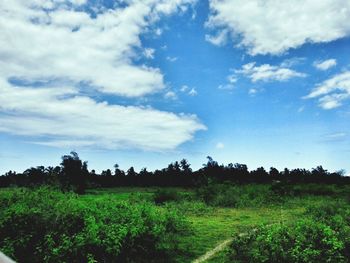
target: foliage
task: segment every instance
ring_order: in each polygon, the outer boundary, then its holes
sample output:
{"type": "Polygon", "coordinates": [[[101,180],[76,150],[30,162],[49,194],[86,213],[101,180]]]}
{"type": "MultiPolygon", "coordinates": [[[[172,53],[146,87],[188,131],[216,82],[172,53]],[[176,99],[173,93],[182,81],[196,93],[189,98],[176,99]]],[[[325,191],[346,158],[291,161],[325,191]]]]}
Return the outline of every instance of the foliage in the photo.
{"type": "Polygon", "coordinates": [[[82,162],[79,158],[78,154],[72,151],[70,155],[66,155],[62,156],[62,161],[61,165],[62,167],[62,171],[60,177],[61,186],[63,190],[67,190],[71,189],[75,192],[82,195],[85,191],[86,183],[86,179],[88,175],[87,162],[82,162]]]}
{"type": "Polygon", "coordinates": [[[196,190],[198,198],[208,204],[213,206],[230,207],[254,207],[272,204],[277,201],[277,197],[271,190],[269,185],[243,185],[221,184],[209,184],[206,186],[201,187],[196,190]]]}
{"type": "Polygon", "coordinates": [[[166,189],[158,189],[154,194],[154,202],[157,204],[162,204],[166,202],[172,201],[176,201],[180,199],[180,197],[177,191],[172,189],[168,189],[164,188],[166,189]]]}
{"type": "Polygon", "coordinates": [[[225,165],[219,163],[209,156],[207,158],[207,163],[203,164],[203,167],[195,171],[189,166],[191,166],[186,159],[170,163],[167,167],[153,171],[148,171],[145,167],[138,172],[131,166],[126,172],[120,169],[118,164],[113,165],[115,170],[107,169],[98,174],[94,170],[88,171],[87,162],[82,162],[76,152],[72,152],[68,155],[62,156],[61,166],[51,167],[44,168],[44,166],[32,167],[21,173],[10,171],[0,177],[0,187],[7,187],[12,186],[27,187],[45,185],[55,185],[59,183],[63,190],[72,190],[79,194],[84,193],[86,187],[118,187],[122,186],[145,187],[153,186],[162,187],[189,187],[204,186],[211,182],[222,184],[228,182],[236,184],[250,184],[254,183],[263,184],[274,184],[275,192],[288,190],[287,194],[303,194],[302,189],[293,188],[293,184],[314,184],[313,187],[308,189],[316,194],[324,195],[335,190],[322,187],[331,184],[341,185],[350,184],[350,177],[345,177],[343,171],[330,173],[321,166],[319,166],[311,170],[302,169],[298,169],[279,171],[272,166],[268,172],[262,167],[249,171],[247,165],[238,163],[225,165]],[[275,182],[281,182],[281,184],[275,184],[275,182]]]}
{"type": "Polygon", "coordinates": [[[290,225],[284,225],[278,224],[269,226],[261,227],[244,235],[235,236],[230,249],[230,257],[233,262],[349,262],[350,256],[350,207],[342,202],[335,202],[307,208],[305,217],[290,225]]]}
{"type": "Polygon", "coordinates": [[[188,225],[185,220],[176,210],[160,209],[149,203],[117,201],[106,196],[102,199],[90,200],[86,202],[73,193],[62,193],[45,188],[33,191],[24,189],[19,189],[1,192],[0,201],[0,250],[19,262],[139,262],[155,262],[161,259],[171,262],[172,252],[176,250],[177,238],[188,231],[188,225]]]}

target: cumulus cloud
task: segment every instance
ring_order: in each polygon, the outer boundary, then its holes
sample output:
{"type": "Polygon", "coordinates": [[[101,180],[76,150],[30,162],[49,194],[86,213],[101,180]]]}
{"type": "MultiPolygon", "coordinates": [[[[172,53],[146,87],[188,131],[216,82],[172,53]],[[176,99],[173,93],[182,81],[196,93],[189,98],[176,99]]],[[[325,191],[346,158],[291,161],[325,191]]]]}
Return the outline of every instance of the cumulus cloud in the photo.
{"type": "Polygon", "coordinates": [[[32,142],[54,146],[89,146],[114,149],[119,148],[135,148],[147,150],[166,150],[173,149],[182,143],[192,139],[195,132],[206,128],[195,116],[161,111],[148,107],[122,106],[98,101],[86,95],[93,91],[98,94],[104,93],[127,97],[138,97],[164,89],[163,76],[160,69],[134,63],[135,59],[143,55],[152,59],[154,51],[143,47],[139,36],[163,16],[185,11],[186,7],[193,4],[194,0],[163,0],[128,1],[120,5],[116,3],[114,9],[107,9],[99,3],[89,7],[94,13],[85,12],[88,8],[82,7],[88,3],[84,0],[14,0],[0,2],[0,119],[0,132],[30,137],[32,142]]]}
{"type": "Polygon", "coordinates": [[[337,63],[336,59],[327,59],[329,60],[321,61],[316,61],[313,63],[314,67],[318,69],[319,70],[325,71],[337,65],[337,63]]]}
{"type": "Polygon", "coordinates": [[[271,0],[252,0],[248,1],[244,0],[209,0],[211,13],[207,22],[207,27],[215,31],[216,36],[209,36],[205,38],[216,45],[225,44],[226,38],[222,36],[229,34],[233,40],[237,44],[246,48],[251,55],[266,54],[281,54],[292,48],[296,48],[306,43],[324,43],[349,36],[350,34],[350,25],[349,21],[350,13],[350,2],[341,0],[306,0],[302,1],[298,0],[281,1],[271,0]]]}
{"type": "Polygon", "coordinates": [[[225,45],[228,39],[228,30],[224,30],[220,31],[215,35],[206,34],[205,36],[205,40],[213,44],[213,45],[220,46],[225,45]]]}
{"type": "Polygon", "coordinates": [[[299,77],[306,77],[306,74],[298,72],[294,70],[280,66],[273,66],[268,64],[264,64],[260,66],[256,66],[256,62],[254,62],[243,65],[241,69],[235,71],[236,74],[242,74],[247,77],[253,82],[262,81],[286,81],[292,78],[299,77]]]}
{"type": "MultiPolygon", "coordinates": [[[[0,19],[1,29],[0,44],[1,48],[0,59],[1,76],[5,78],[14,77],[33,80],[69,80],[73,85],[83,82],[87,83],[90,87],[102,92],[125,96],[134,97],[158,91],[164,87],[163,76],[159,69],[146,66],[133,64],[133,60],[137,54],[137,48],[141,48],[140,35],[153,23],[163,15],[168,15],[176,11],[182,6],[193,3],[191,0],[158,1],[154,0],[142,1],[132,1],[126,6],[107,10],[100,8],[95,15],[81,11],[65,3],[69,1],[29,0],[15,0],[0,2],[0,19]],[[49,10],[43,8],[46,6],[52,6],[49,10]]],[[[73,1],[73,4],[84,4],[84,1],[73,1]]]]}
{"type": "Polygon", "coordinates": [[[303,64],[306,60],[306,58],[304,57],[291,57],[293,58],[286,59],[281,63],[281,67],[284,67],[289,68],[303,64]]]}
{"type": "Polygon", "coordinates": [[[308,99],[318,98],[320,106],[324,109],[333,109],[338,107],[342,105],[342,101],[350,98],[350,71],[345,71],[334,76],[315,86],[315,87],[308,95],[303,98],[308,99]]]}
{"type": "Polygon", "coordinates": [[[146,58],[149,59],[153,59],[154,57],[155,49],[151,48],[145,48],[143,53],[146,58]]]}
{"type": "Polygon", "coordinates": [[[9,85],[5,82],[0,82],[0,92],[7,96],[0,96],[0,131],[18,135],[34,137],[37,143],[54,146],[92,146],[110,149],[133,148],[148,150],[167,150],[175,148],[180,144],[191,139],[196,131],[206,129],[194,115],[176,114],[159,111],[153,108],[145,107],[111,105],[106,102],[97,102],[90,98],[78,94],[75,89],[70,87],[62,88],[53,87],[47,88],[15,87],[9,85]]]}

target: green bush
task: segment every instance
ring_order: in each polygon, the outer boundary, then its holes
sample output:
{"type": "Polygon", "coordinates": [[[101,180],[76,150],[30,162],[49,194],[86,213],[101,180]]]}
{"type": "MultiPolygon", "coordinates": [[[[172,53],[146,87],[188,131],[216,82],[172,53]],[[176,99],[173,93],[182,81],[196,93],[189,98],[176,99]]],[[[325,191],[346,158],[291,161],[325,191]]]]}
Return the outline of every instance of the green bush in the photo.
{"type": "Polygon", "coordinates": [[[244,235],[234,237],[230,250],[229,255],[233,262],[349,262],[350,256],[350,207],[343,201],[334,201],[315,206],[311,206],[307,208],[304,218],[291,225],[275,225],[262,227],[255,231],[251,231],[244,235]]]}
{"type": "Polygon", "coordinates": [[[233,262],[294,262],[346,262],[345,249],[344,243],[335,231],[325,224],[316,222],[312,220],[306,219],[298,221],[294,226],[275,225],[263,227],[254,232],[252,231],[246,235],[235,237],[230,248],[230,257],[233,262]]]}
{"type": "Polygon", "coordinates": [[[164,261],[171,262],[171,251],[175,251],[178,235],[186,233],[188,226],[184,218],[174,210],[170,211],[165,208],[159,208],[149,203],[133,203],[117,201],[107,197],[103,199],[85,201],[70,192],[65,194],[47,189],[41,189],[34,191],[22,190],[0,191],[0,250],[18,262],[151,262],[164,261]]]}
{"type": "Polygon", "coordinates": [[[172,189],[158,189],[154,194],[154,202],[157,204],[163,204],[166,202],[174,201],[178,201],[180,198],[180,197],[177,191],[172,189]]]}
{"type": "Polygon", "coordinates": [[[208,186],[204,186],[197,189],[196,192],[197,198],[203,201],[208,205],[224,207],[257,207],[277,203],[279,200],[276,195],[272,191],[270,185],[243,185],[221,184],[209,184],[208,186]]]}
{"type": "Polygon", "coordinates": [[[306,211],[306,215],[310,216],[314,221],[321,222],[329,226],[332,230],[336,232],[344,244],[345,249],[345,256],[350,259],[350,206],[346,202],[342,200],[337,201],[324,203],[318,206],[311,206],[307,207],[306,211]]]}

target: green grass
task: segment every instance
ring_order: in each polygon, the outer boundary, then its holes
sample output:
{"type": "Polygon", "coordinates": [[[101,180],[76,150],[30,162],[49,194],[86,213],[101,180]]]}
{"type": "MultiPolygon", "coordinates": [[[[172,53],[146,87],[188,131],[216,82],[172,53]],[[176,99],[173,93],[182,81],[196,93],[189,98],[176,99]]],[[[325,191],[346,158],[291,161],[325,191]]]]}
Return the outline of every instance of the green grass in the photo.
{"type": "MultiPolygon", "coordinates": [[[[182,238],[179,245],[178,257],[177,262],[190,262],[194,259],[204,254],[209,250],[213,249],[221,242],[229,238],[235,233],[241,232],[245,229],[254,227],[262,224],[283,223],[287,223],[297,219],[305,212],[305,207],[309,205],[318,205],[331,197],[305,196],[291,199],[282,206],[271,205],[266,207],[246,208],[223,208],[215,207],[209,208],[203,203],[197,201],[193,201],[186,205],[191,207],[199,204],[207,208],[198,213],[197,209],[184,209],[185,203],[172,204],[177,208],[183,211],[192,226],[192,230],[191,234],[182,238]]],[[[108,189],[89,190],[87,195],[81,198],[88,200],[91,198],[99,198],[106,195],[121,200],[125,200],[136,197],[143,199],[152,200],[152,195],[156,192],[158,188],[114,188],[108,189]]],[[[208,262],[225,262],[225,252],[221,252],[208,262]]],[[[188,196],[194,196],[194,191],[180,188],[170,188],[188,196]]]]}
{"type": "MultiPolygon", "coordinates": [[[[190,262],[214,248],[223,241],[231,237],[236,233],[244,232],[247,229],[264,224],[282,223],[287,224],[296,220],[303,216],[306,207],[312,205],[316,206],[337,198],[337,196],[327,196],[305,195],[301,197],[291,197],[285,201],[280,205],[273,204],[264,206],[235,208],[225,207],[210,207],[197,198],[194,190],[181,188],[168,188],[169,190],[176,191],[181,197],[179,201],[159,206],[159,209],[169,209],[169,206],[177,209],[183,214],[190,223],[191,229],[189,234],[181,237],[178,246],[178,250],[174,252],[177,262],[190,262]]],[[[146,188],[134,187],[121,187],[117,188],[95,189],[89,189],[86,194],[78,197],[83,202],[88,204],[91,201],[103,200],[107,198],[118,201],[139,200],[153,202],[153,197],[159,188],[151,187],[146,188]]],[[[227,262],[225,249],[212,258],[207,262],[227,262]]],[[[0,191],[11,191],[11,189],[0,189],[0,191]]]]}

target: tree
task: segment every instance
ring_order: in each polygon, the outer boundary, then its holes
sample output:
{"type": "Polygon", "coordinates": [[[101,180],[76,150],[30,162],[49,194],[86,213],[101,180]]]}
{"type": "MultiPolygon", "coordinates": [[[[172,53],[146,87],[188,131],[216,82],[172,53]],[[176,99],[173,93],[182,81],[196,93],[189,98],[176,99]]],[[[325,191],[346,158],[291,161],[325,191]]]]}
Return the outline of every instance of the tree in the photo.
{"type": "Polygon", "coordinates": [[[270,176],[275,179],[276,178],[278,178],[279,174],[279,172],[276,168],[272,167],[271,166],[269,173],[270,176]]]}
{"type": "Polygon", "coordinates": [[[86,182],[86,178],[88,174],[87,162],[82,162],[79,158],[78,154],[73,151],[69,154],[71,155],[66,155],[62,156],[62,160],[61,167],[62,165],[61,184],[63,189],[68,190],[70,189],[74,191],[79,194],[83,194],[85,192],[86,182]]]}
{"type": "Polygon", "coordinates": [[[123,172],[119,169],[119,165],[116,163],[114,166],[115,170],[114,175],[117,176],[123,176],[123,172]]]}
{"type": "Polygon", "coordinates": [[[181,166],[183,172],[187,174],[187,173],[191,173],[192,172],[192,168],[191,170],[190,165],[186,159],[182,159],[180,162],[180,166],[181,166]]]}
{"type": "Polygon", "coordinates": [[[130,177],[136,176],[137,175],[133,167],[130,167],[127,172],[127,176],[130,177]]]}

